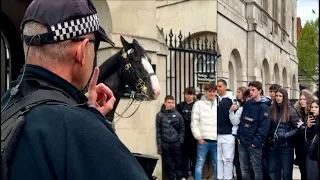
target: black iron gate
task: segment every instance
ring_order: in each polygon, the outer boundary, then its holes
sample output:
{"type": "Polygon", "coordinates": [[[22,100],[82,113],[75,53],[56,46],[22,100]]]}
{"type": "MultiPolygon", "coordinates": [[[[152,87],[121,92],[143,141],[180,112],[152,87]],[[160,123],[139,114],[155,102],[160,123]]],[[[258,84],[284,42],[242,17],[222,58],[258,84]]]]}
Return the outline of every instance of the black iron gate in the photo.
{"type": "Polygon", "coordinates": [[[169,53],[166,60],[166,95],[172,95],[176,98],[176,103],[180,103],[184,100],[183,93],[185,88],[190,87],[196,88],[197,92],[202,92],[205,84],[211,81],[216,81],[217,65],[217,60],[216,43],[214,35],[210,41],[205,34],[203,37],[198,36],[194,37],[190,35],[190,32],[188,37],[183,37],[181,32],[177,35],[173,34],[172,30],[169,31],[171,32],[165,36],[166,43],[169,47],[169,53]]]}

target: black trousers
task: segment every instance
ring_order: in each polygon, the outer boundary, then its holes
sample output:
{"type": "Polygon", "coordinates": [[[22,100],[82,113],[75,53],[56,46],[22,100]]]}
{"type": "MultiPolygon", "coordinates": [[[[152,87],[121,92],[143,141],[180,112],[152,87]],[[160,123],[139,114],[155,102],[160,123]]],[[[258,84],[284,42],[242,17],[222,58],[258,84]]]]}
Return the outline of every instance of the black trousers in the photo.
{"type": "Polygon", "coordinates": [[[175,180],[175,176],[178,179],[182,179],[181,166],[181,155],[180,142],[178,141],[179,142],[169,143],[163,142],[161,145],[162,153],[162,157],[165,164],[165,166],[167,169],[167,175],[169,180],[175,180]]]}
{"type": "Polygon", "coordinates": [[[268,149],[268,171],[271,179],[274,180],[282,179],[285,180],[292,180],[293,170],[293,166],[294,152],[293,148],[287,145],[282,144],[273,149],[274,150],[268,149]]]}
{"type": "Polygon", "coordinates": [[[306,158],[305,150],[304,148],[304,144],[302,143],[300,143],[300,146],[298,145],[295,146],[295,150],[296,160],[295,158],[296,163],[299,167],[299,168],[301,175],[301,180],[308,180],[307,175],[306,158]]]}
{"type": "Polygon", "coordinates": [[[185,139],[185,142],[182,144],[181,149],[181,160],[182,176],[187,179],[189,176],[189,171],[191,171],[194,176],[195,167],[197,152],[197,142],[194,138],[192,139],[185,139]]]}

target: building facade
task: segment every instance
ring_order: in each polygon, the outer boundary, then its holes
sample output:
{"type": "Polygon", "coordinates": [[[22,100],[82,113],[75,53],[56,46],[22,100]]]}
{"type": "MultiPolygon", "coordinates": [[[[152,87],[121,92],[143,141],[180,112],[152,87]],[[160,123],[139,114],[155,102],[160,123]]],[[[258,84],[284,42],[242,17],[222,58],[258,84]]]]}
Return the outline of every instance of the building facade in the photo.
{"type": "Polygon", "coordinates": [[[192,34],[205,34],[208,36],[216,36],[218,49],[221,56],[218,60],[217,66],[218,74],[217,80],[221,78],[226,80],[230,89],[234,91],[240,86],[246,86],[249,81],[257,80],[263,82],[263,89],[267,92],[270,85],[274,83],[279,84],[288,91],[290,98],[297,98],[299,89],[298,82],[298,61],[296,47],[297,42],[296,1],[292,0],[228,0],[206,1],[186,1],[182,0],[168,1],[159,0],[157,3],[157,25],[167,33],[171,28],[177,31],[181,30],[185,36],[189,31],[192,34]]]}
{"type": "Polygon", "coordinates": [[[222,55],[218,69],[220,78],[228,79],[230,89],[235,90],[237,87],[246,85],[250,81],[257,80],[263,82],[263,88],[266,92],[271,84],[276,83],[287,89],[290,98],[297,98],[298,94],[298,61],[296,47],[297,42],[296,37],[296,1],[292,0],[248,0],[244,1],[240,0],[235,1],[229,0],[218,0],[218,44],[222,55]]]}

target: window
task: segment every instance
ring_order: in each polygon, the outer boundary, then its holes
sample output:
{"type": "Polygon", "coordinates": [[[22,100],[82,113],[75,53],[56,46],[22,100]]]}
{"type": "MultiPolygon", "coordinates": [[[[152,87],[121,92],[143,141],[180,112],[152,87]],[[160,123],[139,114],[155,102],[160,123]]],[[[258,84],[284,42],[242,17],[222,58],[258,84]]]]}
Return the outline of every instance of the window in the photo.
{"type": "Polygon", "coordinates": [[[293,16],[292,19],[291,27],[292,25],[291,30],[292,44],[295,44],[295,32],[294,34],[295,30],[295,27],[294,29],[295,25],[295,21],[293,16]]]}
{"type": "Polygon", "coordinates": [[[286,8],[285,4],[286,6],[285,0],[281,0],[281,24],[282,28],[284,28],[285,30],[286,26],[286,17],[285,16],[286,12],[286,8]]]}
{"type": "Polygon", "coordinates": [[[197,63],[197,73],[213,73],[215,72],[215,68],[214,64],[215,66],[214,60],[212,56],[208,56],[202,55],[196,60],[198,60],[197,63]],[[210,57],[212,58],[209,58],[210,57]]]}
{"type": "Polygon", "coordinates": [[[278,0],[273,0],[273,16],[274,20],[278,22],[278,0]]]}
{"type": "Polygon", "coordinates": [[[269,0],[263,0],[262,8],[267,12],[268,12],[268,4],[269,0]]]}
{"type": "Polygon", "coordinates": [[[195,87],[197,87],[196,90],[197,88],[199,92],[203,92],[204,85],[211,81],[215,81],[216,80],[216,76],[215,71],[216,73],[215,60],[216,56],[210,55],[202,55],[198,56],[197,61],[195,61],[196,65],[196,72],[195,87]]]}

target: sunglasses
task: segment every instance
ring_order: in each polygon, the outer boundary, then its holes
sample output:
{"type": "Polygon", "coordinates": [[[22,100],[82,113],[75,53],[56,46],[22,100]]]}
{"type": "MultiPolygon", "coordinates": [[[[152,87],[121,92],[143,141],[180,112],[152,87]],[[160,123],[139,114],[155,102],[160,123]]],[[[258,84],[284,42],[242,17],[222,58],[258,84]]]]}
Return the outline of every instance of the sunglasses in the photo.
{"type": "Polygon", "coordinates": [[[89,41],[90,42],[94,44],[94,50],[96,53],[98,49],[100,44],[100,41],[95,40],[87,38],[75,37],[76,38],[72,38],[71,40],[77,42],[84,41],[82,40],[88,39],[89,41]]]}

